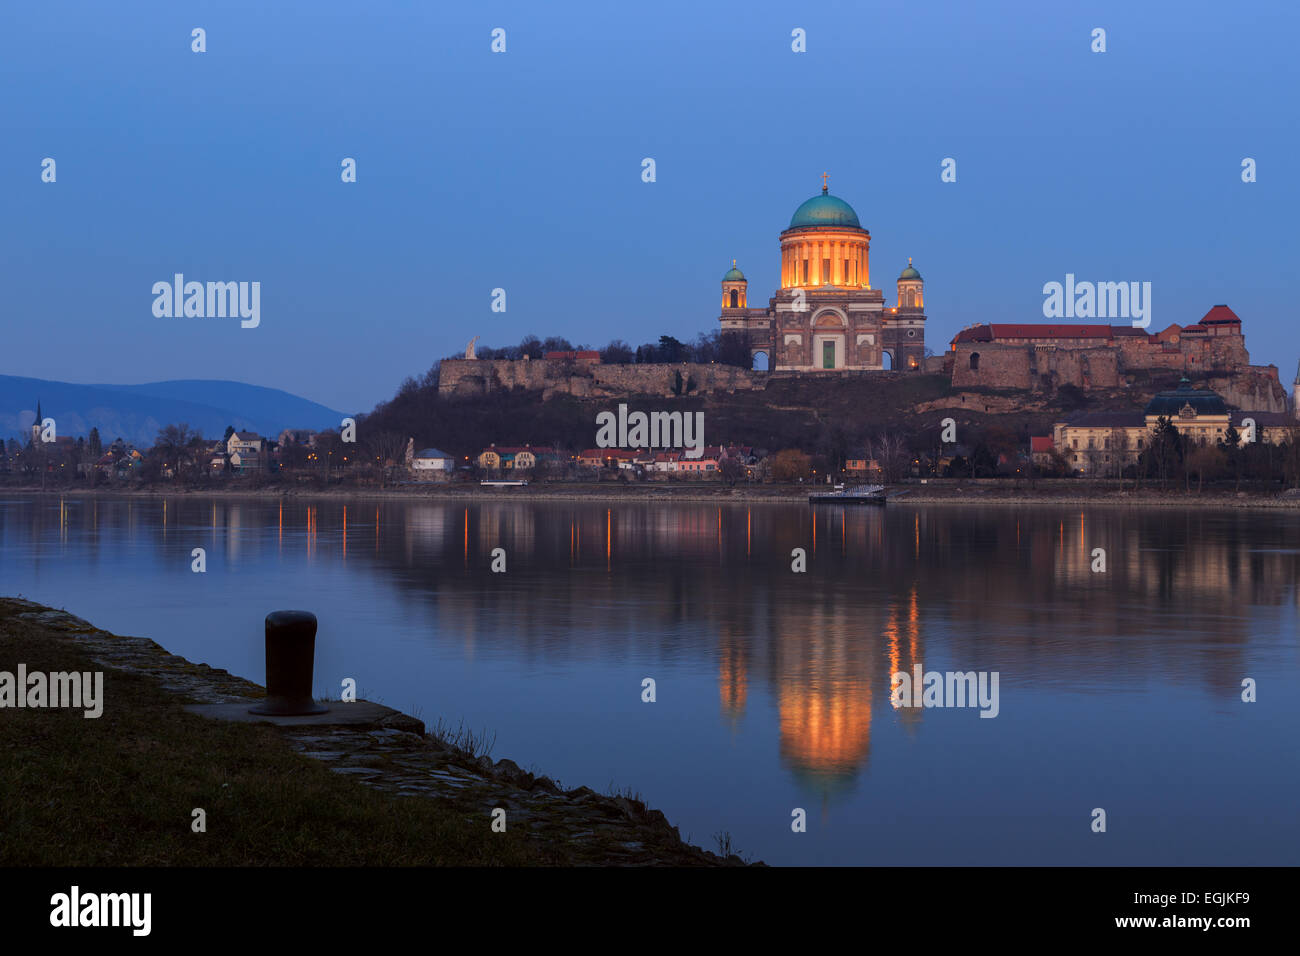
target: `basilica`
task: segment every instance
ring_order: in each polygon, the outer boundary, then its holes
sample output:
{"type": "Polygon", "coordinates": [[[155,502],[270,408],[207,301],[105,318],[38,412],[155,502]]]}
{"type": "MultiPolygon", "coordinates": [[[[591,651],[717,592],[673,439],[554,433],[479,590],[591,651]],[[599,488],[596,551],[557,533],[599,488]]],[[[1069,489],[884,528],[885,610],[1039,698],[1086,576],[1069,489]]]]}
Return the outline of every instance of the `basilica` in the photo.
{"type": "Polygon", "coordinates": [[[829,194],[827,177],[824,173],[821,193],[800,204],[781,236],[781,286],[765,308],[747,307],[747,279],[735,265],[722,277],[721,331],[745,336],[756,367],[775,371],[918,370],[924,365],[924,333],[923,280],[910,261],[897,280],[897,304],[886,309],[883,291],[871,286],[869,267],[870,234],[848,202],[829,194]]]}

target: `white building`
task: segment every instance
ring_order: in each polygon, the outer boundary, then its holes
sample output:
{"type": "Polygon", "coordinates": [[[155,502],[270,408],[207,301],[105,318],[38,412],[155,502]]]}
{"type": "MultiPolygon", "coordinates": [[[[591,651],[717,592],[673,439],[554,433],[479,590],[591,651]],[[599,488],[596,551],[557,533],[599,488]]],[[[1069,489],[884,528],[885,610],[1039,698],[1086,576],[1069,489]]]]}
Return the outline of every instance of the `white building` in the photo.
{"type": "Polygon", "coordinates": [[[448,475],[455,470],[455,458],[447,453],[434,448],[426,448],[414,454],[410,460],[411,471],[418,476],[448,475]]]}

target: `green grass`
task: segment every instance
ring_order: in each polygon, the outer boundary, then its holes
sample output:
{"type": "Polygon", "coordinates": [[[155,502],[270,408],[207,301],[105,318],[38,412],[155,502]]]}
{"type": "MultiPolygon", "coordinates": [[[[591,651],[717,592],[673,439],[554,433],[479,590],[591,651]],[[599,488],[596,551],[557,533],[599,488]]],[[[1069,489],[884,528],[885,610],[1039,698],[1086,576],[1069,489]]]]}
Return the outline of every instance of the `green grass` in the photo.
{"type": "Polygon", "coordinates": [[[0,602],[0,670],[15,672],[20,661],[31,671],[104,671],[103,717],[87,720],[75,709],[0,709],[0,866],[182,865],[527,865],[559,862],[521,833],[491,833],[489,817],[448,801],[383,794],[334,773],[318,761],[297,754],[276,730],[265,726],[219,722],[186,713],[175,695],[160,689],[152,680],[97,666],[66,636],[14,617],[15,609],[0,602]],[[205,809],[207,833],[191,833],[192,809],[205,809]]]}

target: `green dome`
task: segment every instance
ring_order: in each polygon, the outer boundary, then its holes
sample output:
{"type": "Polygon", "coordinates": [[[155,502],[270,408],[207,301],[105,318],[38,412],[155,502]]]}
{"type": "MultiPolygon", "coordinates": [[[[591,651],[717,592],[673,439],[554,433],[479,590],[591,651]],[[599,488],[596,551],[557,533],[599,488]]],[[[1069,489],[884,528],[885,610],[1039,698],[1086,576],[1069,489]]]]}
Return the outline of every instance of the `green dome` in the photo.
{"type": "Polygon", "coordinates": [[[1197,415],[1225,415],[1230,411],[1223,399],[1212,391],[1193,388],[1185,376],[1180,381],[1178,389],[1157,393],[1146,407],[1144,414],[1148,416],[1163,416],[1176,420],[1184,406],[1190,406],[1197,415]]]}
{"type": "Polygon", "coordinates": [[[849,227],[857,229],[862,228],[855,212],[849,204],[823,190],[822,194],[808,199],[797,208],[790,222],[789,228],[810,227],[849,227]]]}
{"type": "Polygon", "coordinates": [[[909,264],[899,275],[899,280],[916,280],[920,281],[922,278],[919,272],[915,269],[911,263],[911,259],[909,257],[909,264]]]}
{"type": "Polygon", "coordinates": [[[745,281],[745,275],[735,266],[735,260],[733,260],[733,266],[724,276],[722,281],[745,281]]]}

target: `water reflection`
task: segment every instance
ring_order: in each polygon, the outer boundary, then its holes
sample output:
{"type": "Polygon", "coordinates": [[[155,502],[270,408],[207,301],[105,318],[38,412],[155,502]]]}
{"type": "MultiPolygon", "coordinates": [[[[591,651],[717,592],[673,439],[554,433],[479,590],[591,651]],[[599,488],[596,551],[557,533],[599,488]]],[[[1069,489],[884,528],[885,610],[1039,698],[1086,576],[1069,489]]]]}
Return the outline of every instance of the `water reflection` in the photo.
{"type": "MultiPolygon", "coordinates": [[[[204,544],[225,558],[218,575],[335,574],[337,601],[363,601],[374,626],[357,636],[381,686],[415,666],[412,640],[452,650],[466,661],[512,662],[517,673],[601,674],[610,666],[642,661],[703,676],[717,687],[710,707],[730,737],[761,734],[792,787],[825,808],[850,799],[867,775],[879,737],[920,745],[934,726],[947,746],[982,746],[993,761],[1016,747],[1009,729],[983,729],[983,742],[955,744],[953,716],[890,703],[890,674],[921,669],[999,671],[1002,682],[1004,728],[1044,689],[1103,697],[1153,685],[1198,691],[1221,707],[1276,646],[1297,603],[1296,515],[1174,510],[823,508],[783,505],[522,504],[173,497],[164,501],[84,498],[0,500],[3,591],[62,587],[66,597],[47,600],[87,613],[73,599],[77,583],[109,570],[128,581],[141,620],[147,620],[153,592],[176,585],[192,547],[204,544]],[[489,571],[495,548],[506,549],[508,572],[489,571]],[[796,547],[807,550],[807,571],[791,570],[796,547]]],[[[230,583],[186,594],[191,619],[214,621],[201,658],[217,662],[221,608],[238,596],[230,583]]],[[[487,665],[474,673],[478,692],[492,699],[498,671],[487,665]]],[[[629,716],[600,711],[586,715],[594,725],[626,726],[629,716]]],[[[1294,683],[1294,647],[1285,679],[1294,683]]],[[[326,620],[332,607],[313,608],[326,620]]]]}

